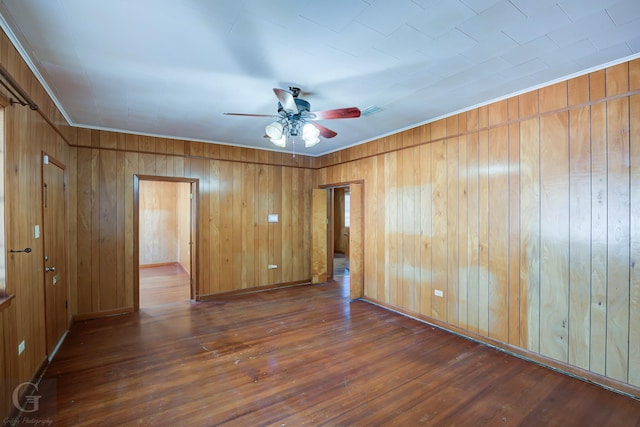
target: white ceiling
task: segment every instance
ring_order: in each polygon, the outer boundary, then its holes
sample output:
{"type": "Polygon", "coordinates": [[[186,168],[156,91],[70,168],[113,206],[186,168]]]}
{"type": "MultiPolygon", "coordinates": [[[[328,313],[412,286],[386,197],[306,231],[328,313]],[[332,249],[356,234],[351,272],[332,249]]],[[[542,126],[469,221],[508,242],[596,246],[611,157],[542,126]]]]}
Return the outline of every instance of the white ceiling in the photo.
{"type": "Polygon", "coordinates": [[[276,114],[277,100],[271,88],[301,87],[313,111],[355,106],[361,109],[376,105],[381,111],[358,118],[318,122],[339,134],[309,149],[295,149],[314,156],[351,146],[549,82],[609,64],[640,56],[640,0],[162,0],[0,0],[0,22],[71,124],[77,126],[206,141],[278,150],[263,137],[268,118],[225,116],[223,112],[276,114]]]}

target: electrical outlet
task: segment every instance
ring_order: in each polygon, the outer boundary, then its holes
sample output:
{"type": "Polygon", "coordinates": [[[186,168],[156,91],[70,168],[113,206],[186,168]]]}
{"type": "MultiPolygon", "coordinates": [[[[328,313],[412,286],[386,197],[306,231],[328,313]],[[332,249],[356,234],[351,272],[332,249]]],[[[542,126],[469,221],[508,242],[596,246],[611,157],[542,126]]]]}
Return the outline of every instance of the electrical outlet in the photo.
{"type": "Polygon", "coordinates": [[[18,354],[20,355],[24,352],[25,348],[25,342],[24,340],[20,342],[18,346],[18,354]]]}
{"type": "Polygon", "coordinates": [[[277,265],[273,264],[269,264],[268,267],[268,269],[277,269],[278,267],[277,265]]]}
{"type": "Polygon", "coordinates": [[[434,292],[435,296],[442,297],[443,297],[443,291],[441,290],[435,289],[434,292]]]}

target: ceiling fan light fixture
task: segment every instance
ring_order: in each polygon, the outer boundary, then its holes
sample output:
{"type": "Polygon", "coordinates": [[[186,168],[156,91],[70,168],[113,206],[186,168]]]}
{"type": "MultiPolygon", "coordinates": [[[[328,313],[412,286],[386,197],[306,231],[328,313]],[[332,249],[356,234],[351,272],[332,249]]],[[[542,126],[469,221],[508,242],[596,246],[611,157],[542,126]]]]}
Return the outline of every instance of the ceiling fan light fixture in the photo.
{"type": "Polygon", "coordinates": [[[306,123],[303,127],[302,134],[304,141],[317,139],[319,137],[320,133],[319,129],[317,127],[310,123],[306,123]]]}
{"type": "Polygon", "coordinates": [[[286,145],[286,139],[287,139],[286,135],[282,134],[281,135],[279,138],[270,138],[270,142],[279,147],[280,147],[284,148],[286,145]]]}
{"type": "Polygon", "coordinates": [[[266,126],[265,129],[266,134],[271,138],[271,142],[275,143],[274,140],[278,140],[282,138],[283,136],[283,127],[281,123],[277,122],[273,122],[266,126]]]}
{"type": "Polygon", "coordinates": [[[304,139],[305,147],[305,148],[309,148],[315,145],[320,142],[319,136],[318,138],[317,135],[315,138],[311,139],[304,139]]]}

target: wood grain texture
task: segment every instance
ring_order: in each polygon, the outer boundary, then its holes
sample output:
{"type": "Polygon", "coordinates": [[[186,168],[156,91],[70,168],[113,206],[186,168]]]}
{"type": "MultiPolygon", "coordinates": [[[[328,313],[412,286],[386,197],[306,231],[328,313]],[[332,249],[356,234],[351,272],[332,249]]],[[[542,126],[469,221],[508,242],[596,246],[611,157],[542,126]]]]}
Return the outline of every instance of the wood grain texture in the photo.
{"type": "Polygon", "coordinates": [[[635,245],[634,165],[638,164],[636,115],[635,90],[640,89],[640,62],[634,60],[459,114],[374,143],[365,152],[350,151],[320,162],[335,176],[370,179],[366,170],[354,176],[360,155],[375,157],[375,164],[385,166],[377,172],[376,194],[386,201],[375,220],[385,227],[386,240],[377,240],[373,249],[380,271],[385,270],[383,291],[365,295],[400,309],[423,314],[452,328],[518,347],[560,363],[614,381],[622,387],[637,385],[638,343],[637,309],[638,301],[635,245]],[[402,228],[404,237],[422,232],[420,279],[422,285],[413,300],[406,301],[406,281],[399,282],[398,260],[411,260],[411,245],[396,238],[393,231],[407,224],[416,230],[402,228]],[[395,206],[417,207],[406,200],[408,194],[420,194],[421,225],[409,223],[406,209],[400,213],[395,206]],[[407,152],[417,153],[418,181],[407,174],[407,152]],[[446,285],[443,298],[433,295],[446,285]],[[425,238],[425,229],[431,229],[431,239],[425,238]]]}
{"type": "Polygon", "coordinates": [[[591,254],[591,162],[590,107],[584,107],[570,112],[570,179],[569,236],[570,266],[569,276],[570,280],[569,309],[569,363],[584,369],[589,369],[590,328],[591,254]]]}
{"type": "MultiPolygon", "coordinates": [[[[624,382],[628,381],[629,333],[629,293],[630,289],[629,254],[630,211],[629,150],[629,98],[624,98],[607,102],[607,191],[608,195],[607,218],[607,257],[607,326],[606,375],[624,382]]],[[[617,84],[623,87],[623,82],[617,84]]],[[[612,79],[608,78],[608,84],[612,79]]]]}
{"type": "Polygon", "coordinates": [[[563,361],[567,361],[568,354],[569,253],[569,156],[568,133],[568,115],[564,113],[551,114],[540,118],[540,327],[540,350],[541,354],[563,361]]]}
{"type": "Polygon", "coordinates": [[[139,186],[140,238],[140,265],[179,262],[178,247],[178,223],[177,184],[160,181],[152,181],[142,180],[139,186]]]}
{"type": "Polygon", "coordinates": [[[351,249],[349,253],[350,273],[350,298],[353,299],[361,298],[364,294],[364,253],[363,249],[364,237],[364,214],[363,210],[364,202],[364,191],[363,184],[353,184],[349,185],[351,202],[350,205],[350,221],[349,246],[351,249]]]}
{"type": "Polygon", "coordinates": [[[521,320],[526,317],[527,310],[521,303],[520,272],[521,251],[520,244],[520,132],[519,122],[509,125],[509,155],[508,166],[509,176],[508,180],[509,192],[509,249],[508,253],[509,263],[508,283],[509,291],[508,303],[509,317],[509,343],[516,346],[520,346],[521,330],[521,320]]]}
{"type": "Polygon", "coordinates": [[[521,312],[526,311],[527,317],[521,317],[521,346],[531,351],[538,352],[540,347],[540,186],[540,156],[539,119],[531,119],[520,123],[520,201],[521,205],[520,227],[520,276],[521,298],[521,312]]]}
{"type": "MultiPolygon", "coordinates": [[[[294,209],[294,203],[300,202],[303,207],[310,198],[310,180],[303,180],[295,186],[293,182],[303,169],[269,165],[259,166],[240,162],[215,160],[197,157],[179,163],[183,176],[169,178],[197,179],[200,184],[199,207],[199,259],[198,284],[194,291],[200,296],[279,283],[295,282],[310,279],[309,268],[303,258],[309,259],[309,246],[305,247],[305,234],[300,237],[293,230],[309,233],[304,215],[311,215],[309,210],[294,209]],[[280,223],[267,224],[267,213],[279,213],[280,223]],[[268,263],[278,265],[275,273],[267,268],[268,263]],[[296,263],[294,254],[300,254],[296,263]]],[[[93,204],[78,206],[78,216],[91,218],[90,232],[87,236],[91,242],[91,250],[79,254],[79,261],[91,276],[91,304],[78,300],[78,314],[104,311],[123,306],[133,306],[133,287],[129,285],[132,275],[131,258],[117,255],[131,245],[131,235],[125,235],[124,230],[132,229],[132,219],[127,200],[133,198],[132,175],[115,181],[108,178],[113,171],[122,170],[128,174],[156,176],[158,164],[174,156],[158,156],[150,153],[120,156],[113,151],[91,149],[91,162],[79,163],[78,176],[88,174],[93,204]],[[106,280],[117,271],[121,278],[115,283],[106,280]],[[123,214],[109,217],[107,212],[120,210],[123,214]],[[86,259],[90,256],[96,259],[101,258],[98,265],[86,259]],[[116,196],[126,193],[124,201],[116,196]]],[[[117,134],[100,131],[91,131],[85,136],[103,141],[117,138],[117,134]]],[[[157,141],[141,137],[140,145],[158,147],[157,141]]],[[[79,153],[89,149],[79,148],[79,153]]],[[[78,246],[86,244],[84,240],[78,246]]]]}
{"type": "Polygon", "coordinates": [[[446,321],[447,315],[447,288],[448,256],[447,211],[447,146],[445,140],[433,143],[432,152],[432,174],[433,178],[432,203],[433,238],[432,261],[432,284],[434,295],[432,295],[432,317],[446,321]],[[435,295],[435,291],[441,291],[443,295],[435,295]]]}
{"type": "Polygon", "coordinates": [[[607,276],[607,207],[608,203],[607,182],[607,164],[606,103],[602,103],[592,106],[591,111],[591,216],[591,293],[590,297],[591,309],[590,338],[590,371],[605,375],[607,300],[606,296],[607,276]]]}
{"type": "Polygon", "coordinates": [[[488,191],[490,217],[489,218],[489,245],[488,249],[489,261],[489,336],[504,342],[509,341],[509,224],[509,128],[505,126],[500,126],[489,130],[489,161],[490,165],[488,191]]]}
{"type": "MultiPolygon", "coordinates": [[[[44,251],[43,239],[34,237],[34,226],[43,226],[42,195],[42,153],[45,152],[65,165],[71,165],[69,147],[66,141],[75,142],[76,131],[69,126],[52,101],[4,33],[0,31],[0,63],[39,106],[38,112],[18,105],[6,106],[0,100],[0,105],[4,106],[2,125],[3,142],[2,149],[4,160],[2,171],[4,234],[6,261],[6,291],[14,296],[9,303],[3,305],[0,315],[0,392],[0,418],[4,419],[14,408],[11,399],[12,392],[18,384],[32,379],[47,357],[45,326],[44,271],[43,267],[44,251]],[[31,253],[6,253],[10,249],[23,249],[27,247],[32,248],[31,253]],[[25,351],[18,356],[18,343],[25,341],[25,351]]],[[[61,230],[64,238],[76,232],[75,226],[69,226],[69,232],[61,230]]],[[[66,185],[71,184],[69,170],[65,170],[63,179],[66,185]]],[[[63,285],[68,288],[72,282],[66,274],[63,285]]],[[[0,88],[0,97],[7,97],[6,89],[0,88]]],[[[70,217],[64,217],[70,223],[70,217]]]]}
{"type": "Polygon", "coordinates": [[[130,315],[77,323],[44,378],[56,381],[56,389],[43,392],[40,416],[60,425],[199,425],[417,425],[427,422],[433,425],[635,425],[640,422],[640,402],[597,387],[362,301],[349,302],[347,284],[332,282],[324,285],[296,287],[193,304],[183,302],[155,307],[130,315]],[[122,347],[127,349],[127,359],[121,359],[122,347]]]}
{"type": "Polygon", "coordinates": [[[491,273],[489,269],[489,222],[490,218],[489,205],[489,179],[490,175],[488,131],[482,129],[479,133],[478,146],[478,180],[479,184],[478,191],[478,300],[478,330],[480,335],[488,336],[490,324],[489,314],[490,308],[490,279],[491,273]]]}
{"type": "Polygon", "coordinates": [[[479,330],[479,274],[480,270],[479,259],[479,167],[479,156],[478,133],[467,134],[467,157],[468,207],[467,224],[468,232],[467,253],[468,287],[467,294],[468,298],[467,313],[468,330],[478,334],[479,330]]]}
{"type": "Polygon", "coordinates": [[[430,316],[432,312],[433,280],[432,272],[433,230],[432,215],[433,211],[432,204],[433,185],[432,168],[432,145],[423,145],[418,148],[418,155],[420,166],[419,170],[420,186],[419,190],[420,198],[420,209],[421,213],[420,224],[420,236],[421,236],[419,257],[420,261],[421,278],[420,285],[420,298],[417,302],[417,309],[419,313],[430,316]]]}
{"type": "MultiPolygon", "coordinates": [[[[630,180],[631,184],[630,193],[630,240],[631,244],[630,249],[630,292],[629,323],[630,327],[629,334],[629,383],[636,386],[640,387],[640,364],[635,362],[640,360],[640,329],[634,326],[640,324],[640,122],[636,120],[630,120],[630,151],[631,163],[630,180]]],[[[640,117],[640,94],[630,97],[630,117],[640,117]]],[[[640,70],[640,61],[635,61],[639,72],[640,70]]]]}
{"type": "Polygon", "coordinates": [[[312,192],[312,224],[311,247],[311,254],[310,258],[311,266],[311,279],[312,283],[320,283],[327,280],[327,258],[326,254],[327,242],[327,228],[326,224],[327,214],[327,194],[326,190],[314,189],[312,192]]]}
{"type": "MultiPolygon", "coordinates": [[[[459,221],[459,147],[458,138],[451,138],[446,141],[447,151],[447,222],[446,226],[447,234],[447,285],[446,289],[447,317],[447,322],[457,326],[459,323],[459,267],[459,241],[458,239],[460,226],[459,221]]],[[[448,125],[448,133],[457,133],[457,126],[455,126],[455,131],[451,131],[448,125]]]]}

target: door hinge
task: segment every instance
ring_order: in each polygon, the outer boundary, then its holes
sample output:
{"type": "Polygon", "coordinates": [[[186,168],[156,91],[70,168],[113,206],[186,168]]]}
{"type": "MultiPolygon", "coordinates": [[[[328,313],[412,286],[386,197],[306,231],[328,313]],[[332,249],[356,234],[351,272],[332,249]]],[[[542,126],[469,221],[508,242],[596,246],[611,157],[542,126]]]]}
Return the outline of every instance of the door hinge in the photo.
{"type": "Polygon", "coordinates": [[[68,308],[68,301],[65,301],[65,308],[68,308]]]}

